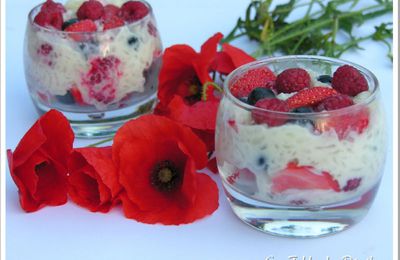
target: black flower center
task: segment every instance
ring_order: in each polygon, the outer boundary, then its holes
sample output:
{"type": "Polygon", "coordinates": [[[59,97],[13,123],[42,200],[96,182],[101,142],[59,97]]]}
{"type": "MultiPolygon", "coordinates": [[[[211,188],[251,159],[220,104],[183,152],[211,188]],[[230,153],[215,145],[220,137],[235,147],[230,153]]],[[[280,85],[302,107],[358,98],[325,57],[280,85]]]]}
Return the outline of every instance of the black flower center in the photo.
{"type": "Polygon", "coordinates": [[[170,192],[175,190],[181,185],[182,181],[182,175],[181,173],[174,164],[174,163],[168,160],[157,163],[153,170],[151,176],[151,184],[158,190],[162,192],[170,192]]]}
{"type": "Polygon", "coordinates": [[[188,96],[185,97],[185,99],[189,104],[193,104],[201,100],[202,85],[198,78],[196,77],[192,78],[194,79],[189,80],[187,84],[188,88],[188,96]]]}

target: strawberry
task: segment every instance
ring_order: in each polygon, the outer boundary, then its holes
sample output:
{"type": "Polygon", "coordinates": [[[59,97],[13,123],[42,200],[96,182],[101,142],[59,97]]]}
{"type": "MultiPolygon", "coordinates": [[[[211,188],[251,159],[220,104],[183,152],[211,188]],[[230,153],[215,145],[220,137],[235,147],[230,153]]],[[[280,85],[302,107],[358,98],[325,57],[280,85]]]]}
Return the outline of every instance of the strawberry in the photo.
{"type": "Polygon", "coordinates": [[[278,172],[272,179],[272,193],[280,193],[285,191],[289,189],[308,190],[313,189],[328,190],[332,190],[337,192],[341,191],[338,183],[329,173],[324,171],[320,174],[316,172],[312,166],[299,166],[295,163],[291,162],[293,163],[288,163],[287,168],[283,170],[278,172]]]}
{"type": "Polygon", "coordinates": [[[74,86],[74,87],[71,88],[70,91],[71,94],[76,103],[80,105],[86,105],[86,104],[83,100],[82,95],[78,88],[74,86]]]}
{"type": "MultiPolygon", "coordinates": [[[[284,124],[287,120],[287,118],[283,115],[276,115],[271,112],[266,111],[262,111],[254,109],[253,111],[252,109],[252,116],[256,123],[261,124],[265,123],[266,124],[271,127],[274,126],[279,126],[284,124]]],[[[255,105],[255,106],[263,109],[281,112],[289,112],[290,110],[287,105],[285,101],[277,99],[278,98],[266,98],[258,101],[255,105]]]]}
{"type": "Polygon", "coordinates": [[[331,96],[338,94],[337,91],[331,88],[325,87],[311,87],[313,88],[304,89],[300,91],[286,100],[287,103],[290,109],[294,109],[300,107],[311,106],[318,103],[331,96]]]}
{"type": "Polygon", "coordinates": [[[352,113],[347,113],[316,120],[315,125],[316,129],[321,132],[330,131],[328,130],[334,129],[336,132],[340,140],[345,139],[352,130],[359,134],[363,133],[366,128],[368,127],[369,123],[369,111],[366,107],[362,109],[352,113]]]}
{"type": "Polygon", "coordinates": [[[97,27],[95,23],[91,20],[87,19],[88,20],[83,20],[72,24],[65,29],[66,32],[81,32],[83,33],[81,35],[80,33],[76,34],[71,34],[70,37],[74,39],[76,41],[85,41],[87,36],[89,35],[83,34],[84,31],[85,32],[93,32],[97,31],[97,27]]]}
{"type": "Polygon", "coordinates": [[[272,86],[271,81],[275,81],[276,77],[274,73],[267,67],[258,68],[247,71],[245,74],[235,81],[233,85],[230,88],[231,93],[238,98],[246,97],[250,94],[252,90],[258,87],[265,87],[272,86]]]}
{"type": "Polygon", "coordinates": [[[107,30],[119,27],[124,25],[125,24],[124,20],[123,20],[117,16],[113,16],[113,17],[107,19],[103,21],[103,29],[104,31],[107,30]]]}

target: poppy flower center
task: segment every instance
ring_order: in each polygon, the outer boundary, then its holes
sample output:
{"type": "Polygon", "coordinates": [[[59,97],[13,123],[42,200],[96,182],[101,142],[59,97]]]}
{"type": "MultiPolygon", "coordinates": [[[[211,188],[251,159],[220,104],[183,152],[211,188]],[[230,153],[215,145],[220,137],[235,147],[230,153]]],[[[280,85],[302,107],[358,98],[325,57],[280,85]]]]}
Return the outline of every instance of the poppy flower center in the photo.
{"type": "Polygon", "coordinates": [[[185,97],[186,101],[190,104],[193,104],[201,100],[202,85],[198,78],[196,77],[192,78],[187,84],[188,91],[188,95],[185,97]]]}
{"type": "Polygon", "coordinates": [[[165,192],[169,192],[175,190],[179,187],[182,182],[182,175],[180,172],[176,167],[173,162],[169,161],[170,160],[167,160],[157,163],[152,172],[151,177],[151,183],[154,187],[160,191],[165,192]]]}

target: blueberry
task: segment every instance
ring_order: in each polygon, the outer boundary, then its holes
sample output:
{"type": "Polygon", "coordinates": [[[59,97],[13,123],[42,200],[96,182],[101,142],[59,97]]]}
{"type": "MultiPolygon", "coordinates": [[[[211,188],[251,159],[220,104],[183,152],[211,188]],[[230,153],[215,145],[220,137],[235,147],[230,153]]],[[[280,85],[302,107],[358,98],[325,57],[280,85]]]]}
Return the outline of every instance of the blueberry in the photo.
{"type": "MultiPolygon", "coordinates": [[[[292,119],[287,121],[287,123],[291,123],[298,124],[302,126],[306,126],[312,124],[310,125],[314,126],[314,124],[313,120],[305,118],[300,118],[302,119],[292,119]]],[[[300,107],[290,111],[293,113],[295,113],[304,114],[313,112],[313,109],[310,107],[300,107]]]]}
{"type": "Polygon", "coordinates": [[[239,100],[247,104],[248,102],[248,98],[246,97],[242,97],[240,98],[239,99],[239,100]]]}
{"type": "Polygon", "coordinates": [[[129,38],[128,41],[128,45],[132,46],[137,44],[138,42],[138,38],[135,36],[133,36],[129,38]]]}
{"type": "Polygon", "coordinates": [[[77,18],[72,18],[72,19],[65,21],[62,26],[62,30],[64,30],[69,26],[79,21],[77,18]]]}
{"type": "Polygon", "coordinates": [[[257,158],[257,166],[264,169],[265,170],[269,169],[268,168],[268,165],[265,157],[261,155],[261,156],[257,158]]]}
{"type": "Polygon", "coordinates": [[[331,83],[332,81],[332,77],[329,75],[321,75],[316,79],[319,81],[323,83],[331,83]]]}
{"type": "Polygon", "coordinates": [[[64,104],[74,104],[75,102],[75,101],[70,91],[66,91],[68,92],[64,95],[57,95],[55,96],[58,101],[64,104]]]}
{"type": "Polygon", "coordinates": [[[80,49],[86,60],[88,60],[93,54],[97,54],[99,51],[98,43],[94,41],[90,41],[92,42],[83,42],[78,45],[80,49]]]}
{"type": "Polygon", "coordinates": [[[252,90],[248,97],[248,104],[253,105],[255,105],[257,101],[262,99],[269,98],[275,98],[275,95],[273,91],[267,88],[261,87],[259,87],[252,90]]]}

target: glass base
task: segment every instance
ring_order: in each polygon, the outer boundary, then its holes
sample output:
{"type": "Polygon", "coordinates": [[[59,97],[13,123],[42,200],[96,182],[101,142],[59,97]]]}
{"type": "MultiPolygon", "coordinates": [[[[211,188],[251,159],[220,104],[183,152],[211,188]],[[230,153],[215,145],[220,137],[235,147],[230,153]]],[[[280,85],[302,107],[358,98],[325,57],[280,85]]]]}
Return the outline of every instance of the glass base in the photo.
{"type": "Polygon", "coordinates": [[[359,198],[350,202],[333,205],[312,207],[288,206],[277,205],[258,201],[243,195],[230,187],[229,184],[224,183],[224,189],[231,206],[235,214],[245,223],[256,229],[269,234],[280,236],[298,238],[311,238],[325,236],[337,233],[350,227],[360,221],[367,213],[375,195],[377,187],[367,193],[359,198]]]}
{"type": "MultiPolygon", "coordinates": [[[[127,121],[152,112],[154,108],[156,99],[156,93],[148,98],[128,107],[110,111],[104,111],[84,113],[61,111],[70,122],[75,135],[78,138],[101,138],[112,137],[121,126],[127,121]]],[[[40,116],[53,108],[44,105],[38,102],[34,102],[40,116]]]]}

